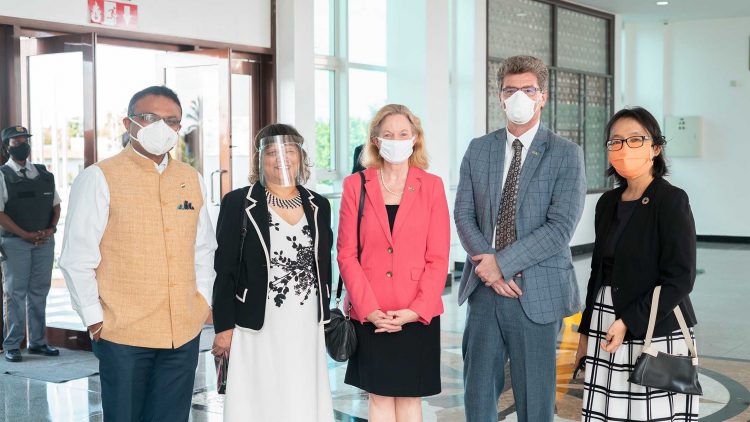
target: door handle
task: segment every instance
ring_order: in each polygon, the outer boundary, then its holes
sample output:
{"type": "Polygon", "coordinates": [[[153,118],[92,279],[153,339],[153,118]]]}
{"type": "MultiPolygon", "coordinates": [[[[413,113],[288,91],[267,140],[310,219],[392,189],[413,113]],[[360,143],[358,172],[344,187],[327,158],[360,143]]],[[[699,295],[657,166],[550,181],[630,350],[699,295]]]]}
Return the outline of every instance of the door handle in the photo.
{"type": "Polygon", "coordinates": [[[215,182],[214,184],[215,179],[214,175],[220,175],[227,172],[227,170],[223,169],[217,169],[210,174],[210,183],[211,187],[210,192],[210,198],[212,205],[220,205],[220,201],[215,200],[215,182]]]}

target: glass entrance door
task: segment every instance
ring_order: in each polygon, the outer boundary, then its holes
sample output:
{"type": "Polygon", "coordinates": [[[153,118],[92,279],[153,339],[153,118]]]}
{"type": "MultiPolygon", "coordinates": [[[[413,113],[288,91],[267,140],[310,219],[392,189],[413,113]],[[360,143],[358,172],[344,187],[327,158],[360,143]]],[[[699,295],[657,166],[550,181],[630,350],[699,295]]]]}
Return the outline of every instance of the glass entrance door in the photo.
{"type": "Polygon", "coordinates": [[[254,138],[263,125],[263,117],[260,102],[261,80],[260,75],[262,63],[258,57],[248,54],[232,52],[231,57],[231,123],[232,127],[231,148],[231,189],[237,189],[248,185],[248,178],[251,166],[250,161],[252,157],[251,150],[254,138]]]}
{"type": "Polygon", "coordinates": [[[168,52],[160,57],[158,70],[163,73],[165,85],[178,92],[183,108],[183,117],[179,143],[174,152],[174,157],[193,166],[203,175],[207,190],[207,205],[213,224],[217,220],[221,198],[231,187],[230,138],[231,134],[230,101],[230,77],[229,66],[230,50],[225,50],[202,50],[191,52],[168,52]]]}
{"type": "MultiPolygon", "coordinates": [[[[96,162],[96,145],[95,141],[96,121],[94,52],[96,44],[96,34],[83,34],[23,39],[21,43],[23,87],[27,94],[23,120],[31,132],[32,162],[45,165],[55,177],[56,188],[61,198],[61,216],[59,221],[55,257],[59,257],[66,218],[69,193],[75,177],[86,166],[96,162]]],[[[68,296],[61,275],[55,264],[47,312],[48,340],[52,344],[75,348],[79,346],[76,332],[86,331],[80,320],[70,308],[68,296]]]]}
{"type": "Polygon", "coordinates": [[[165,84],[177,91],[183,106],[183,119],[179,146],[175,151],[175,157],[194,166],[203,175],[207,188],[209,212],[215,225],[221,199],[227,192],[247,185],[250,166],[252,139],[261,126],[263,117],[260,105],[261,77],[261,61],[254,55],[225,50],[201,50],[190,52],[167,52],[160,58],[160,69],[164,74],[165,84]]]}
{"type": "MultiPolygon", "coordinates": [[[[26,86],[28,98],[26,121],[32,134],[32,162],[43,164],[55,175],[56,188],[63,203],[58,229],[61,234],[64,227],[69,191],[75,177],[84,167],[95,162],[96,153],[95,134],[96,123],[95,102],[94,54],[96,34],[85,34],[26,39],[22,43],[23,62],[26,68],[26,86]]],[[[62,242],[57,242],[57,257],[62,242]]]]}

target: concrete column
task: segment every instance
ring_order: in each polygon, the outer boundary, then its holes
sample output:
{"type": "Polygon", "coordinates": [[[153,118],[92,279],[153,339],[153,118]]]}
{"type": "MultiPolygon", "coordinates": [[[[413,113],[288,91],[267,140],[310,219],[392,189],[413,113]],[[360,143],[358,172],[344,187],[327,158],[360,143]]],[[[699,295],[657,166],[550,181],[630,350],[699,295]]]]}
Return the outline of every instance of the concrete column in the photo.
{"type": "MultiPolygon", "coordinates": [[[[314,32],[313,11],[314,1],[276,0],[276,63],[277,115],[278,122],[294,125],[305,139],[305,147],[311,163],[315,163],[315,127],[314,76],[314,32]]],[[[315,172],[312,172],[311,179],[307,185],[315,186],[315,172]]]]}

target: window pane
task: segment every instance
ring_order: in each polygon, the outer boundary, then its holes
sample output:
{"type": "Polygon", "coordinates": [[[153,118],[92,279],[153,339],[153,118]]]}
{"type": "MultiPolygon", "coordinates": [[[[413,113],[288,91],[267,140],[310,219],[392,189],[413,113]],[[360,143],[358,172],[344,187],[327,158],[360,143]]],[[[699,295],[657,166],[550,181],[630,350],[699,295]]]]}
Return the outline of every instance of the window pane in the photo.
{"type": "Polygon", "coordinates": [[[349,62],[377,65],[386,65],[386,0],[348,0],[348,32],[349,62]]]}
{"type": "Polygon", "coordinates": [[[387,80],[385,72],[351,69],[349,75],[349,146],[347,154],[348,158],[348,170],[353,164],[352,155],[355,147],[364,143],[368,138],[368,126],[375,112],[385,104],[387,93],[387,80]]]}
{"type": "Polygon", "coordinates": [[[610,113],[609,109],[608,94],[611,81],[605,77],[585,76],[585,83],[586,94],[585,99],[585,126],[584,130],[585,144],[584,152],[585,152],[586,173],[589,189],[603,189],[607,187],[607,181],[605,174],[607,163],[605,144],[605,126],[610,113]]]}
{"type": "Polygon", "coordinates": [[[497,73],[501,65],[501,61],[488,59],[487,66],[487,130],[491,132],[506,126],[506,117],[501,105],[499,94],[499,86],[497,80],[497,73]]]}
{"type": "Polygon", "coordinates": [[[606,74],[608,70],[608,20],[562,8],[558,8],[558,29],[558,67],[606,74]]]}
{"type": "Polygon", "coordinates": [[[556,81],[555,85],[556,91],[555,114],[556,125],[555,129],[558,134],[580,145],[582,140],[580,134],[581,115],[580,103],[581,89],[580,74],[560,71],[556,72],[556,81]]]}
{"type": "Polygon", "coordinates": [[[551,63],[551,5],[531,0],[488,0],[488,53],[490,57],[499,58],[505,58],[520,54],[536,56],[547,64],[551,63]]]}
{"type": "Polygon", "coordinates": [[[333,105],[333,71],[317,69],[315,73],[315,121],[316,143],[316,167],[331,170],[335,170],[335,148],[333,132],[334,132],[333,105]]]}
{"type": "Polygon", "coordinates": [[[333,19],[332,18],[332,13],[333,9],[331,4],[332,0],[315,0],[314,7],[314,46],[315,54],[326,55],[333,55],[332,41],[333,37],[331,36],[333,19]]]}
{"type": "Polygon", "coordinates": [[[553,120],[552,117],[553,103],[555,99],[556,91],[555,84],[556,72],[553,68],[549,70],[548,88],[546,104],[542,109],[541,118],[541,122],[546,126],[551,129],[553,128],[552,124],[553,120]]]}

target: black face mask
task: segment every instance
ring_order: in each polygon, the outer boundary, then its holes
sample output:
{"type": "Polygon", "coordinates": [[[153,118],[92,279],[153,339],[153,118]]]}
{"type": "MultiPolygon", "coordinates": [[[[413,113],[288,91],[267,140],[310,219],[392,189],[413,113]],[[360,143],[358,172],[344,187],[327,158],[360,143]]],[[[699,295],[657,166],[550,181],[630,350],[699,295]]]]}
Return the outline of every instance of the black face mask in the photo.
{"type": "Polygon", "coordinates": [[[17,161],[22,161],[26,160],[29,156],[31,151],[31,146],[27,143],[23,143],[16,146],[12,146],[8,148],[9,154],[17,161]]]}

